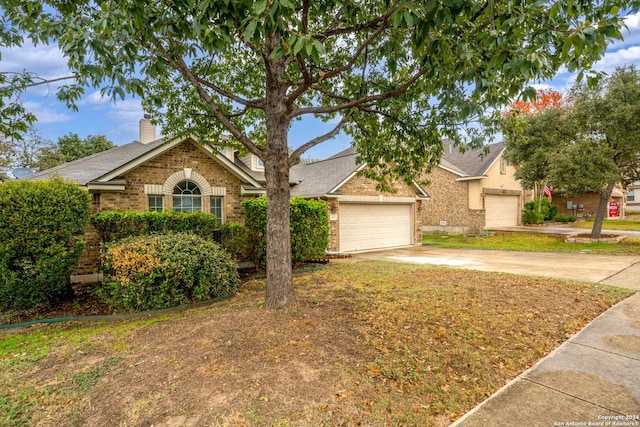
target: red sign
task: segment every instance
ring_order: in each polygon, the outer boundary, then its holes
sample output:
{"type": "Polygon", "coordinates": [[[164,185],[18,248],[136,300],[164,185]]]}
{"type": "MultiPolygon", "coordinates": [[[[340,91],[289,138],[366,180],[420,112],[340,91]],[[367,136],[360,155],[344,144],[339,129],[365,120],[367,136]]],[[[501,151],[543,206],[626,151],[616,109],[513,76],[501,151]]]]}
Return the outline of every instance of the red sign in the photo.
{"type": "Polygon", "coordinates": [[[619,217],[619,205],[617,201],[613,200],[609,202],[609,217],[619,217]]]}

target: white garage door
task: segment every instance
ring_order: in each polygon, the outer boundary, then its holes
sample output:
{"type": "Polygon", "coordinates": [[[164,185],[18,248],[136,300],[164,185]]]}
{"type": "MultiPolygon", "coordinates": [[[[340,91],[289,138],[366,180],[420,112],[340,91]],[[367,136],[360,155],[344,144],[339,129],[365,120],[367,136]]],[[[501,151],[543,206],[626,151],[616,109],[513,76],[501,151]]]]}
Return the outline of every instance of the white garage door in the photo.
{"type": "Polygon", "coordinates": [[[405,246],[411,244],[411,217],[412,205],[406,204],[351,204],[341,203],[340,208],[339,227],[340,251],[353,251],[384,248],[398,246],[405,246]]]}
{"type": "Polygon", "coordinates": [[[518,226],[519,216],[519,196],[503,195],[485,195],[485,227],[518,226]]]}

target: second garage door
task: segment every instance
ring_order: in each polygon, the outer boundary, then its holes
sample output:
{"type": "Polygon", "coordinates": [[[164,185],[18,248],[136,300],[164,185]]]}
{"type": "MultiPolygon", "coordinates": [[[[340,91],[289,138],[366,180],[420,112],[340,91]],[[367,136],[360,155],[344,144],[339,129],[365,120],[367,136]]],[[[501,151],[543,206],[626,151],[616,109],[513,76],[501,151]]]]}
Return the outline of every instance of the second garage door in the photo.
{"type": "Polygon", "coordinates": [[[340,207],[339,230],[340,250],[344,252],[383,248],[410,245],[412,225],[411,219],[412,205],[408,204],[353,204],[341,203],[340,207]]]}
{"type": "Polygon", "coordinates": [[[487,194],[485,197],[485,227],[492,227],[517,226],[519,221],[519,196],[507,195],[495,195],[487,194]]]}

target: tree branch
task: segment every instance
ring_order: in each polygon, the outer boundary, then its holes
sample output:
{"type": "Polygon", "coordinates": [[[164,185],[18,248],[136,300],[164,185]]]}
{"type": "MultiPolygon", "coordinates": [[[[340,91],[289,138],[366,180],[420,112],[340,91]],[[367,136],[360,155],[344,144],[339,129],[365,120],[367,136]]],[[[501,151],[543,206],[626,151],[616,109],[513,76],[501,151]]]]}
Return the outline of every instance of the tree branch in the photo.
{"type": "Polygon", "coordinates": [[[410,78],[402,85],[397,87],[394,89],[384,93],[362,97],[360,98],[351,100],[334,106],[326,107],[312,107],[299,109],[291,113],[287,118],[291,120],[297,117],[308,114],[323,114],[339,112],[339,111],[386,99],[397,96],[407,91],[411,86],[414,83],[428,71],[427,68],[421,68],[410,78]]]}
{"type": "Polygon", "coordinates": [[[328,140],[332,138],[338,134],[346,122],[346,120],[350,117],[351,113],[350,113],[345,117],[343,117],[340,121],[332,130],[309,141],[296,149],[289,157],[288,164],[289,168],[299,163],[301,155],[308,150],[319,144],[328,140]]]}
{"type": "Polygon", "coordinates": [[[264,105],[264,100],[248,100],[233,94],[206,80],[198,76],[194,75],[194,76],[201,85],[205,86],[214,91],[220,95],[246,107],[259,109],[263,109],[264,105]]]}
{"type": "MultiPolygon", "coordinates": [[[[221,110],[214,99],[209,95],[195,75],[191,71],[181,55],[177,61],[165,59],[170,67],[181,73],[193,86],[196,91],[203,101],[208,105],[216,119],[237,139],[254,154],[262,158],[263,154],[262,150],[237,128],[233,124],[227,116],[221,110]]],[[[166,50],[157,39],[153,39],[157,48],[166,53],[166,50]]]]}

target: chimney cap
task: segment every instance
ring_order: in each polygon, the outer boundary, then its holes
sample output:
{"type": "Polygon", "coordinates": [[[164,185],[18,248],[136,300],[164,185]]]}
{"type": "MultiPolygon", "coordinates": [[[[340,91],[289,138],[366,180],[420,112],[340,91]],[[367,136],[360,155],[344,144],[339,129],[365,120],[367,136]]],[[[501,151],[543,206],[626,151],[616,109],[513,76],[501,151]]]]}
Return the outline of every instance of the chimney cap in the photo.
{"type": "Polygon", "coordinates": [[[144,114],[143,118],[146,119],[151,119],[151,114],[148,113],[144,113],[144,114]]]}

